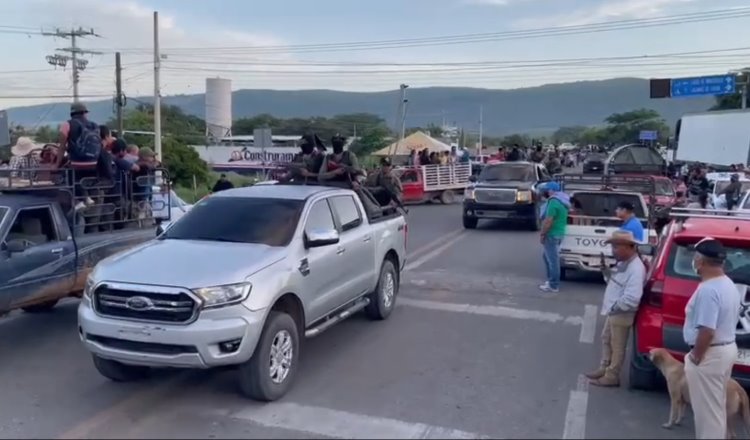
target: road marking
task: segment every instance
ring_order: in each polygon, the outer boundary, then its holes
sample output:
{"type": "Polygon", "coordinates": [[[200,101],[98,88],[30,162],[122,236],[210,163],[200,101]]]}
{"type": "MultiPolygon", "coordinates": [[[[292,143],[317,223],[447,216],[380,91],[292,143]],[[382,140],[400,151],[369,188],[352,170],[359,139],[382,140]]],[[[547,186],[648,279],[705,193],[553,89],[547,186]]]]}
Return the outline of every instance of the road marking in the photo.
{"type": "Polygon", "coordinates": [[[458,233],[453,235],[450,239],[440,239],[443,243],[439,246],[431,250],[420,257],[411,262],[406,265],[405,271],[413,270],[421,266],[427,262],[433,259],[442,253],[462,238],[464,231],[458,231],[458,233]]]}
{"type": "Polygon", "coordinates": [[[138,409],[142,409],[145,405],[153,405],[164,399],[168,394],[172,392],[177,385],[184,382],[186,378],[191,378],[190,373],[185,372],[163,382],[136,392],[130,396],[110,407],[103,409],[89,418],[81,422],[57,437],[59,439],[74,439],[89,438],[100,429],[128,417],[128,413],[138,409]]]}
{"type": "Polygon", "coordinates": [[[592,344],[594,341],[596,331],[596,327],[598,315],[598,307],[594,305],[586,305],[583,318],[583,322],[581,328],[580,339],[579,339],[581,343],[587,343],[592,344]]]}
{"type": "Polygon", "coordinates": [[[526,320],[533,320],[552,323],[562,323],[572,325],[583,325],[583,318],[579,316],[570,316],[566,317],[557,313],[539,311],[491,305],[476,305],[449,303],[400,297],[397,304],[413,307],[432,310],[464,313],[498,317],[503,317],[526,320]]]}
{"type": "Polygon", "coordinates": [[[465,230],[458,229],[437,240],[434,240],[408,253],[407,257],[409,261],[418,258],[420,254],[424,254],[434,247],[439,246],[444,240],[448,240],[458,235],[462,234],[465,230]]]}
{"type": "Polygon", "coordinates": [[[565,423],[563,435],[563,439],[585,439],[586,420],[588,397],[588,381],[583,375],[579,375],[576,389],[571,391],[570,395],[565,419],[565,423]]]}
{"type": "Polygon", "coordinates": [[[354,439],[462,439],[489,438],[478,434],[419,423],[404,422],[400,420],[363,415],[319,407],[305,406],[292,403],[270,403],[265,405],[246,409],[231,415],[232,418],[244,420],[272,428],[278,428],[303,432],[328,437],[354,439]]]}

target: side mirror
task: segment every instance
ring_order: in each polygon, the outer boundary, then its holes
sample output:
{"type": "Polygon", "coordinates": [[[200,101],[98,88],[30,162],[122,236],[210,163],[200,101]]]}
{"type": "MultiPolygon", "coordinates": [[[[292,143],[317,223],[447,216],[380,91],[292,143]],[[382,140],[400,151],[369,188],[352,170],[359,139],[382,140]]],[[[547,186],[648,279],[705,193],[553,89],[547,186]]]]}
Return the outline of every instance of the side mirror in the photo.
{"type": "Polygon", "coordinates": [[[643,256],[647,256],[654,257],[656,252],[656,247],[650,244],[641,244],[639,245],[638,246],[638,252],[643,256]]]}
{"type": "Polygon", "coordinates": [[[27,246],[24,240],[14,239],[15,240],[10,240],[6,242],[6,247],[5,245],[6,250],[10,253],[20,253],[26,250],[27,246]]]}
{"type": "Polygon", "coordinates": [[[305,233],[305,246],[308,248],[323,247],[339,243],[340,237],[338,231],[334,229],[327,230],[325,229],[317,229],[305,233]]]}
{"type": "Polygon", "coordinates": [[[470,175],[468,181],[474,183],[478,181],[478,179],[476,175],[475,175],[470,175]]]}

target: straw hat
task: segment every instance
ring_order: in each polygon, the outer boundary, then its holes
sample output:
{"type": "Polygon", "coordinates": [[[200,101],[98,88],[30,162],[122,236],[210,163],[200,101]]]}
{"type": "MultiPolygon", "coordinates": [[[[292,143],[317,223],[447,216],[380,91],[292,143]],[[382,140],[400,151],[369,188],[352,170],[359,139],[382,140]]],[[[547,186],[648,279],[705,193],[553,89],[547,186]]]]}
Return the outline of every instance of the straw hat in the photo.
{"type": "Polygon", "coordinates": [[[37,147],[30,138],[26,137],[19,137],[15,145],[11,149],[11,153],[15,156],[25,156],[30,154],[37,147]]]}
{"type": "Polygon", "coordinates": [[[640,244],[634,237],[633,233],[629,231],[622,230],[618,230],[613,232],[609,239],[605,242],[608,244],[627,244],[636,245],[640,244]]]}

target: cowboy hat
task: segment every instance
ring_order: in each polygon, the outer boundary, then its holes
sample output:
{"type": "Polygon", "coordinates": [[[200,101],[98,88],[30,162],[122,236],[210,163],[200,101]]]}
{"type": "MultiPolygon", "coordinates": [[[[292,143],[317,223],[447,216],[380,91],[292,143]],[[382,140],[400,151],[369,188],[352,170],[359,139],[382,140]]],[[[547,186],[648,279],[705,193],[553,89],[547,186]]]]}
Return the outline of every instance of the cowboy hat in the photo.
{"type": "Polygon", "coordinates": [[[610,244],[629,244],[636,245],[640,244],[634,237],[633,233],[629,231],[623,230],[617,230],[612,233],[610,237],[605,243],[610,244]]]}
{"type": "Polygon", "coordinates": [[[30,138],[26,137],[19,137],[15,145],[11,149],[11,153],[15,156],[25,156],[31,153],[37,147],[30,138]]]}

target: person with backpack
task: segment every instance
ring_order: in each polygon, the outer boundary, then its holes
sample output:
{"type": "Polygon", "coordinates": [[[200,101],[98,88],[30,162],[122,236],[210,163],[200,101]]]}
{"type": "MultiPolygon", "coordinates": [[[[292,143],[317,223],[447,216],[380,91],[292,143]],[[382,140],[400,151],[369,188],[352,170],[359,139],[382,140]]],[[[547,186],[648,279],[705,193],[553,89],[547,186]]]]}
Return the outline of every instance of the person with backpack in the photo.
{"type": "Polygon", "coordinates": [[[70,119],[61,125],[60,132],[59,142],[61,153],[58,159],[58,165],[62,165],[63,161],[63,156],[67,153],[68,160],[72,163],[91,164],[95,168],[102,149],[102,139],[100,131],[100,126],[94,122],[87,120],[88,109],[83,103],[73,103],[70,109],[70,119]]]}

